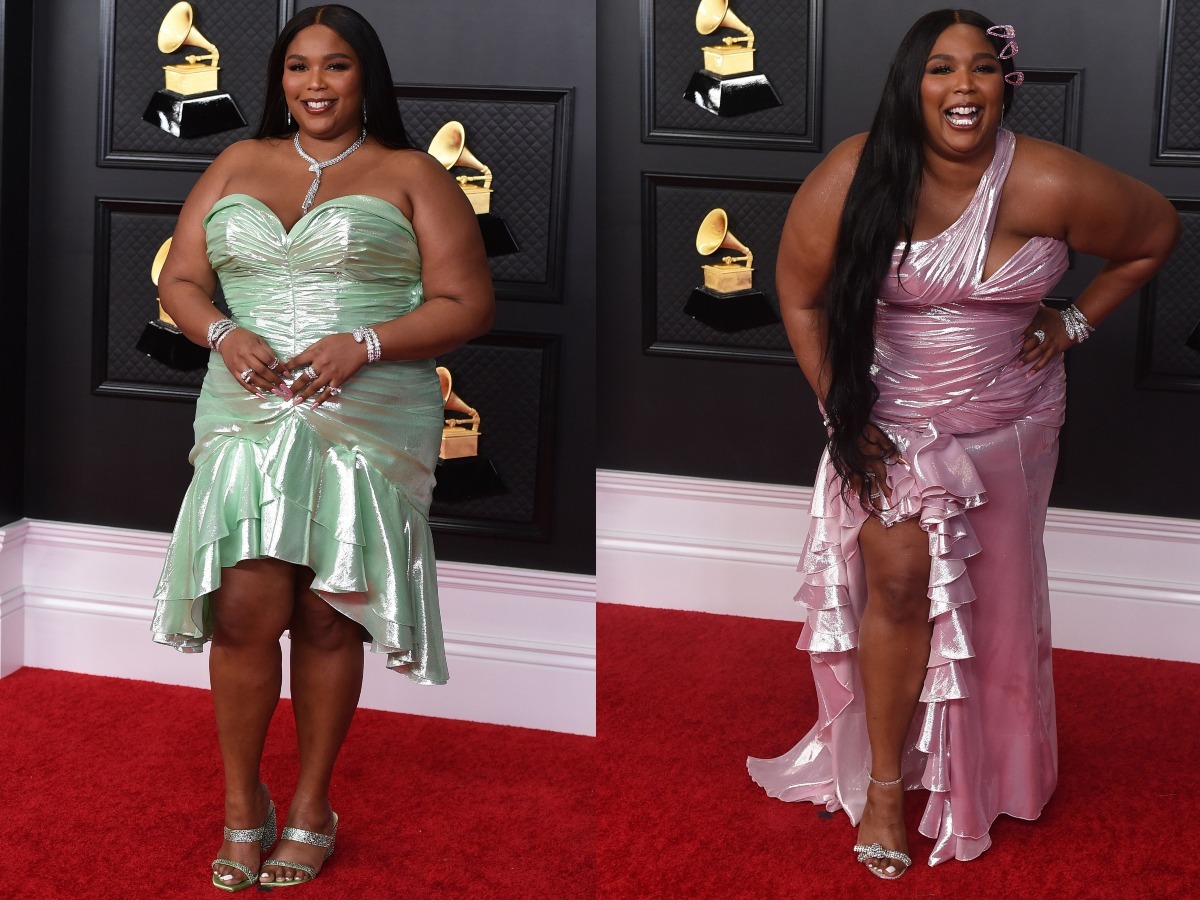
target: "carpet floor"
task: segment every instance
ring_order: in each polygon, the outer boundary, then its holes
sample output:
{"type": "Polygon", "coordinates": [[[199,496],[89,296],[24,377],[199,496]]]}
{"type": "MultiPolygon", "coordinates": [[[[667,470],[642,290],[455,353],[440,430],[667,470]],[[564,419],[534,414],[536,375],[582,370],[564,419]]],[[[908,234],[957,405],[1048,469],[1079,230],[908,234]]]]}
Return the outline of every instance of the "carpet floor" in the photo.
{"type": "Polygon", "coordinates": [[[1036,823],[1001,817],[992,828],[993,847],[975,861],[926,865],[932,842],[915,831],[925,795],[914,793],[906,808],[914,867],[895,883],[878,880],[856,863],[851,849],[856,834],[845,814],[804,803],[785,803],[768,797],[747,777],[745,758],[779,756],[801,738],[816,720],[816,702],[807,656],[794,648],[801,626],[796,623],[599,604],[598,650],[601,661],[597,848],[598,896],[605,898],[769,898],[923,897],[1200,898],[1200,857],[1190,845],[1200,782],[1200,665],[1057,650],[1054,655],[1061,771],[1056,794],[1036,823]]]}
{"type": "MultiPolygon", "coordinates": [[[[0,680],[0,898],[222,897],[210,882],[210,862],[220,845],[222,822],[221,769],[208,691],[28,668],[0,680]]],[[[335,771],[331,800],[341,819],[335,852],[316,880],[286,893],[297,900],[328,898],[594,897],[594,738],[360,709],[335,771]]],[[[274,717],[262,768],[280,810],[280,825],[296,778],[294,722],[289,701],[283,701],[274,717]]]]}

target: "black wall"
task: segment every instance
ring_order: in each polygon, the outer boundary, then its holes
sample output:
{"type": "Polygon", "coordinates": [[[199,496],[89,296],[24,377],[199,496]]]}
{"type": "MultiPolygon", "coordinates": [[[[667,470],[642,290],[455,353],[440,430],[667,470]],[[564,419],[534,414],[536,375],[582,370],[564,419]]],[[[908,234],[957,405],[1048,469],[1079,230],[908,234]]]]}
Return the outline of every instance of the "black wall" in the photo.
{"type": "Polygon", "coordinates": [[[0,362],[0,381],[3,385],[4,400],[0,406],[0,526],[22,517],[25,425],[25,331],[27,298],[26,279],[26,226],[28,215],[28,183],[30,106],[28,84],[32,31],[32,12],[27,3],[0,0],[0,362]]]}
{"type": "MultiPolygon", "coordinates": [[[[28,252],[30,368],[26,433],[24,516],[158,530],[171,528],[192,469],[185,460],[192,441],[192,403],[93,395],[91,388],[94,205],[96,197],[182,201],[196,177],[195,173],[97,167],[100,4],[38,0],[34,25],[32,157],[28,252]]],[[[496,329],[559,336],[558,401],[553,412],[555,475],[552,532],[547,543],[443,533],[436,540],[443,559],[582,572],[593,571],[595,235],[595,16],[590,0],[564,5],[512,0],[499,16],[490,2],[444,4],[435,0],[359,0],[353,4],[380,31],[397,82],[575,88],[567,214],[567,272],[564,303],[500,302],[496,329]]]]}
{"type": "MultiPolygon", "coordinates": [[[[816,166],[823,153],[653,144],[641,142],[640,0],[610,0],[599,6],[599,225],[603,240],[599,334],[599,461],[600,467],[774,483],[810,484],[825,440],[813,397],[797,366],[646,355],[642,323],[641,263],[641,174],[647,172],[801,180],[816,166]]],[[[1069,405],[1059,479],[1051,502],[1060,506],[1195,518],[1197,493],[1187,478],[1174,479],[1180,490],[1162,489],[1163,464],[1181,448],[1195,446],[1200,438],[1200,392],[1138,389],[1134,384],[1139,302],[1131,300],[1084,346],[1069,351],[1069,405]]],[[[979,8],[997,21],[1014,24],[1019,38],[1018,68],[1082,68],[1081,152],[1147,182],[1172,198],[1200,197],[1200,168],[1152,166],[1158,92],[1162,5],[1148,0],[1008,0],[979,8]]],[[[869,127],[891,57],[907,28],[923,13],[948,5],[934,0],[899,4],[888,0],[824,0],[820,152],[869,127]]],[[[1074,298],[1098,269],[1098,260],[1080,256],[1054,295],[1074,298]]]]}

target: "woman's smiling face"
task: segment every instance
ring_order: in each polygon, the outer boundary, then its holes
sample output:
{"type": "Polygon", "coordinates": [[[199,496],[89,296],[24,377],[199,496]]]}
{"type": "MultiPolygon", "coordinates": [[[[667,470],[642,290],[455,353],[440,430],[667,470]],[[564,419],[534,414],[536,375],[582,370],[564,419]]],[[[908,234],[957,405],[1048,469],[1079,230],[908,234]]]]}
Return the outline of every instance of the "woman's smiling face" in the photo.
{"type": "Polygon", "coordinates": [[[970,25],[958,24],[949,27],[939,35],[926,61],[920,89],[921,108],[927,146],[949,156],[969,155],[974,151],[991,145],[1002,118],[1005,86],[1002,67],[993,44],[982,29],[970,25]]]}
{"type": "Polygon", "coordinates": [[[363,96],[360,62],[352,47],[329,27],[319,24],[303,28],[287,48],[282,77],[283,90],[289,110],[302,131],[322,139],[333,139],[348,131],[357,131],[361,124],[363,96]]]}

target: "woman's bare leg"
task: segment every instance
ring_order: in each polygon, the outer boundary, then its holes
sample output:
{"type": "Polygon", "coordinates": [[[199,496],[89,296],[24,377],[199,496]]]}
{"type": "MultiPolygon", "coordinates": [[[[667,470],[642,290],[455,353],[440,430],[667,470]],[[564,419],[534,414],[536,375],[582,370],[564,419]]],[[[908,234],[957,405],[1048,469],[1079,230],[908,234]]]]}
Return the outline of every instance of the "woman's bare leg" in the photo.
{"type": "MultiPolygon", "coordinates": [[[[930,570],[928,536],[914,519],[885,528],[877,519],[869,518],[858,536],[867,579],[867,604],[860,623],[858,657],[865,698],[867,728],[871,752],[871,774],[882,782],[900,778],[901,756],[921,692],[929,656],[932,626],[929,620],[928,582],[930,570]]],[[[908,852],[903,813],[903,784],[885,787],[870,783],[858,835],[859,844],[879,843],[886,849],[908,852]]],[[[868,863],[893,875],[905,867],[894,860],[872,860],[868,863]]]]}
{"type": "MultiPolygon", "coordinates": [[[[355,712],[361,690],[364,656],[362,630],[356,622],[340,614],[308,588],[311,578],[300,577],[297,588],[294,617],[290,626],[292,699],[297,729],[300,769],[296,792],[288,809],[287,826],[325,834],[333,832],[333,813],[328,797],[333,768],[355,712]]],[[[303,863],[319,871],[324,859],[324,848],[285,840],[271,855],[276,858],[303,863]]],[[[262,881],[308,879],[303,871],[282,866],[265,866],[262,881]]]]}
{"type": "MultiPolygon", "coordinates": [[[[213,636],[209,662],[213,703],[225,777],[225,826],[235,829],[253,829],[262,825],[268,813],[268,793],[260,778],[260,765],[267,728],[279,700],[281,683],[281,657],[280,638],[292,614],[296,567],[275,559],[246,560],[222,571],[222,585],[212,598],[213,636]]],[[[234,860],[256,871],[261,857],[258,844],[223,842],[218,857],[234,860]]],[[[244,874],[223,864],[214,870],[232,885],[244,880],[244,874]]]]}

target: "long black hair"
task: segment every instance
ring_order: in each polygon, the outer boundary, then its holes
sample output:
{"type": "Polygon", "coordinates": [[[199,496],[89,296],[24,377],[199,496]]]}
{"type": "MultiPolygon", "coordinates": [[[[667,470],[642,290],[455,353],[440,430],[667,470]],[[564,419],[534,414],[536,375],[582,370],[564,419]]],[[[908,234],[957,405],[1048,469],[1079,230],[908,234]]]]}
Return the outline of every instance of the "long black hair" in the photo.
{"type": "Polygon", "coordinates": [[[359,60],[363,95],[369,132],[381,145],[394,149],[409,149],[413,147],[403,125],[393,90],[392,78],[385,51],[375,30],[360,13],[344,5],[330,4],[303,9],[289,20],[278,35],[269,55],[263,112],[254,138],[289,137],[295,128],[287,122],[287,108],[282,86],[286,50],[302,29],[319,24],[330,28],[351,46],[359,60]]]}
{"type": "MultiPolygon", "coordinates": [[[[927,59],[939,35],[955,23],[976,26],[984,32],[995,23],[975,11],[947,8],[924,15],[910,29],[899,45],[843,208],[829,288],[827,354],[831,379],[823,405],[832,431],[829,448],[832,463],[843,481],[842,496],[848,499],[852,477],[865,486],[858,500],[870,510],[866,488],[867,462],[890,455],[890,443],[865,452],[860,444],[879,393],[870,376],[875,353],[874,318],[880,287],[889,270],[898,237],[904,244],[902,260],[907,258],[922,175],[924,130],[920,94],[927,59]]],[[[1012,105],[1013,85],[1005,83],[1004,111],[1012,105]]],[[[1012,58],[999,61],[1005,75],[1014,70],[1012,58]]],[[[999,54],[1007,41],[988,35],[999,54]]]]}

